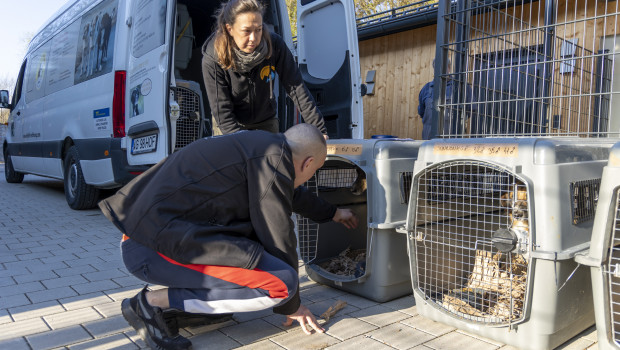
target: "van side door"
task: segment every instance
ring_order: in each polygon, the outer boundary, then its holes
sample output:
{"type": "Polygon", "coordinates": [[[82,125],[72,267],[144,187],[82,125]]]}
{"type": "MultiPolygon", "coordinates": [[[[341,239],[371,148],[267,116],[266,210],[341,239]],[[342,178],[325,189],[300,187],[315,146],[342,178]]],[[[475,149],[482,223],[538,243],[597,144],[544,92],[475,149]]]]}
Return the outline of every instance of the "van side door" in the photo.
{"type": "Polygon", "coordinates": [[[129,36],[130,43],[126,82],[125,105],[127,145],[127,157],[129,165],[139,165],[154,164],[167,156],[170,152],[169,98],[170,88],[170,68],[173,56],[171,41],[173,27],[175,1],[169,0],[137,0],[132,3],[128,20],[131,25],[129,36]]]}
{"type": "Polygon", "coordinates": [[[297,0],[297,39],[298,61],[305,83],[315,99],[325,119],[326,125],[330,138],[363,138],[363,108],[361,98],[361,84],[359,54],[357,32],[355,17],[355,8],[353,0],[297,0]]]}
{"type": "Polygon", "coordinates": [[[15,161],[20,162],[20,160],[16,157],[22,152],[20,147],[23,140],[23,111],[25,104],[24,92],[23,85],[24,87],[25,72],[28,62],[26,59],[21,66],[16,84],[13,93],[11,103],[12,108],[9,115],[8,122],[8,128],[6,137],[7,143],[7,149],[3,150],[12,156],[13,167],[16,167],[15,161]]]}

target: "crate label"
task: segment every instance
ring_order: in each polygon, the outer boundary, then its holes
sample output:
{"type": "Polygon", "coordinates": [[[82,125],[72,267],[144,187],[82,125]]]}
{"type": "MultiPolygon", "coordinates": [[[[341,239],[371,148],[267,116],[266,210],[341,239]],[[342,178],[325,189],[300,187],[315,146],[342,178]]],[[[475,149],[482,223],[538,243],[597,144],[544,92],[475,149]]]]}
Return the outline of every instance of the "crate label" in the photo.
{"type": "Polygon", "coordinates": [[[327,155],[362,155],[362,145],[358,144],[327,144],[327,155]]]}
{"type": "Polygon", "coordinates": [[[518,144],[465,144],[455,143],[451,144],[438,144],[434,145],[433,154],[440,155],[465,156],[501,157],[518,157],[518,144]]]}

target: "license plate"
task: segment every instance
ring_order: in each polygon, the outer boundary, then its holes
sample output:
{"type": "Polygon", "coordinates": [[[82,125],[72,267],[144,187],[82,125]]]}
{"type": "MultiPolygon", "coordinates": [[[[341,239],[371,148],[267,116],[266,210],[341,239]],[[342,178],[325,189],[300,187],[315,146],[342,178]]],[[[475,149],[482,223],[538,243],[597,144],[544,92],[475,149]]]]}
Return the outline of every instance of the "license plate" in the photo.
{"type": "Polygon", "coordinates": [[[150,135],[133,139],[132,140],[131,154],[138,154],[152,152],[156,151],[157,145],[157,134],[152,134],[154,135],[150,135]]]}

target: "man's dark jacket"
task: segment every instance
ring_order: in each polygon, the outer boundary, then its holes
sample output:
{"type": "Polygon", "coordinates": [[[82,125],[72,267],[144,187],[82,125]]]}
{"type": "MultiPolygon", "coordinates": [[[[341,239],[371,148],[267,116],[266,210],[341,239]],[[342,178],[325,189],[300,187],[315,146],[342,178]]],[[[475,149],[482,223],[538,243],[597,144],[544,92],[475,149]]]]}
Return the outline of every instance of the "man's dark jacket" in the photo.
{"type": "MultiPolygon", "coordinates": [[[[297,242],[291,215],[294,211],[317,222],[327,222],[335,215],[336,207],[315,196],[304,187],[294,188],[295,176],[291,151],[283,134],[274,134],[262,131],[244,131],[229,135],[199,139],[160,162],[122,188],[114,195],[98,203],[104,214],[125,234],[136,241],[180,263],[231,266],[249,269],[255,268],[264,250],[298,269],[297,242]]],[[[298,293],[286,303],[274,308],[274,312],[287,315],[296,312],[301,302],[298,293]]]]}
{"type": "Polygon", "coordinates": [[[324,120],[304,82],[293,56],[282,38],[274,33],[270,33],[272,41],[272,55],[259,64],[247,73],[238,73],[232,70],[224,70],[219,64],[214,51],[214,36],[210,37],[203,45],[202,71],[208,98],[212,113],[222,133],[226,134],[242,130],[241,124],[245,125],[259,123],[276,117],[277,102],[273,87],[275,76],[274,72],[278,74],[279,79],[287,93],[299,110],[305,122],[316,126],[322,133],[327,134],[324,120]]]}

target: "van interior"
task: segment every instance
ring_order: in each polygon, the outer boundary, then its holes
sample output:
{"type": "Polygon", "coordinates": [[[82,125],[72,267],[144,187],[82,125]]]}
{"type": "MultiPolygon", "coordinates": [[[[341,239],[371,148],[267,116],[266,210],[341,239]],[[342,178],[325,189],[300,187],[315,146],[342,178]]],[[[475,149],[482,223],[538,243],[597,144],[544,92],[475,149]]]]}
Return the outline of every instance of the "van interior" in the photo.
{"type": "MultiPolygon", "coordinates": [[[[174,75],[176,84],[175,100],[179,103],[181,113],[176,123],[176,132],[171,133],[176,136],[174,150],[178,150],[198,138],[211,135],[211,113],[204,84],[201,67],[202,55],[202,46],[212,33],[216,22],[215,14],[221,3],[220,1],[186,0],[177,0],[175,31],[174,75]]],[[[273,21],[272,12],[268,2],[263,21],[276,33],[280,32],[278,27],[272,25],[273,21]]]]}

